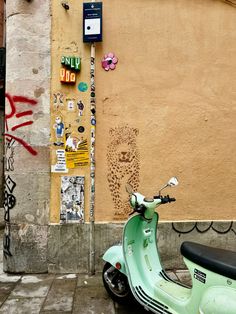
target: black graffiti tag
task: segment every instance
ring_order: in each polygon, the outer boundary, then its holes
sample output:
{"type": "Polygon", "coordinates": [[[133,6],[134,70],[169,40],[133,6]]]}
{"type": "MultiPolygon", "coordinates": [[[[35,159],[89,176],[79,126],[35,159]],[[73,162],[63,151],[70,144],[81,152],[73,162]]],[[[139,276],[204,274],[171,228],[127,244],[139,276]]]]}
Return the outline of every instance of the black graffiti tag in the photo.
{"type": "Polygon", "coordinates": [[[5,170],[8,171],[14,171],[14,146],[15,140],[11,139],[10,141],[6,141],[5,150],[5,170]]]}
{"type": "Polygon", "coordinates": [[[4,201],[4,218],[6,225],[5,224],[5,229],[3,243],[3,247],[4,257],[7,258],[7,256],[12,256],[10,249],[11,238],[10,231],[10,210],[14,208],[16,204],[16,199],[13,193],[16,186],[16,184],[12,178],[9,175],[5,177],[5,182],[4,201]]]}

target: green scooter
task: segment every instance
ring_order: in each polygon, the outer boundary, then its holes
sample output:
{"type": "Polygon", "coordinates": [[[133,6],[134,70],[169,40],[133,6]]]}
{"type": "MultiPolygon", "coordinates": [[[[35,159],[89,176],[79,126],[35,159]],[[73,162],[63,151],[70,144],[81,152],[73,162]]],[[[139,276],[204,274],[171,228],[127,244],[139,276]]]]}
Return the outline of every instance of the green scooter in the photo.
{"type": "Polygon", "coordinates": [[[174,186],[178,184],[178,180],[174,177],[161,189],[158,195],[152,198],[148,198],[136,192],[129,186],[126,191],[130,194],[130,202],[133,209],[133,215],[127,222],[124,227],[122,245],[116,245],[109,248],[104,255],[103,258],[106,263],[103,270],[103,278],[104,286],[114,301],[127,304],[133,297],[147,310],[153,313],[166,314],[236,314],[236,253],[231,251],[210,247],[192,242],[184,242],[181,247],[181,251],[185,263],[191,274],[192,282],[192,288],[184,285],[169,278],[162,266],[160,261],[156,239],[157,233],[158,215],[154,210],[160,205],[174,201],[176,199],[161,195],[161,191],[168,186],[174,186]]]}

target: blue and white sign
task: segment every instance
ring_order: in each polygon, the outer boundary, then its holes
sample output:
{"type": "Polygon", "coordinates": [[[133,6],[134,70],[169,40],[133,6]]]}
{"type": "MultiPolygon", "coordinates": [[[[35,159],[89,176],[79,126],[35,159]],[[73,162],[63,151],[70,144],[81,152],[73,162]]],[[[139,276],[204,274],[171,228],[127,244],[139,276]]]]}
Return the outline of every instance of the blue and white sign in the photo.
{"type": "Polygon", "coordinates": [[[91,2],[87,3],[83,3],[83,42],[101,42],[102,40],[102,2],[91,2]]]}

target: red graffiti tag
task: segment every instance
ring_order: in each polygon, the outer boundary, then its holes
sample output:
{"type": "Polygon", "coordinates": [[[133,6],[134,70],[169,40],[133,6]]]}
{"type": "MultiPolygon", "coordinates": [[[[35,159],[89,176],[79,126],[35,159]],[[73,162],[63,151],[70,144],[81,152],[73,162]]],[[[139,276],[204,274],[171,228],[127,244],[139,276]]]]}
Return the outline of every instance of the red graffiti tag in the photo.
{"type": "Polygon", "coordinates": [[[9,128],[9,124],[10,120],[14,117],[18,119],[22,117],[30,116],[34,113],[33,112],[32,110],[21,111],[17,112],[21,107],[22,106],[17,106],[17,104],[24,104],[31,105],[33,106],[37,104],[37,101],[33,99],[23,96],[12,96],[8,93],[5,94],[5,95],[9,103],[10,110],[9,112],[5,114],[5,127],[6,133],[4,133],[4,135],[7,141],[9,141],[13,139],[22,145],[27,151],[33,155],[37,155],[37,151],[30,146],[27,142],[22,139],[11,134],[8,132],[13,132],[18,129],[23,127],[26,126],[33,124],[33,120],[26,121],[22,123],[17,124],[9,128]]]}

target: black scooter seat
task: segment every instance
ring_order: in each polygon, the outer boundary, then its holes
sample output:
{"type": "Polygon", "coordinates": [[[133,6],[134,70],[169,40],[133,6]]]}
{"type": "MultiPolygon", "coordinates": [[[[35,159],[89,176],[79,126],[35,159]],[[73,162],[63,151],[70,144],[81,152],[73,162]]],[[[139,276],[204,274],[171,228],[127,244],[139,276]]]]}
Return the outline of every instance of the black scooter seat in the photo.
{"type": "Polygon", "coordinates": [[[226,277],[236,280],[236,252],[226,250],[207,246],[192,242],[183,242],[181,246],[181,253],[184,257],[197,264],[211,271],[226,277]]]}

